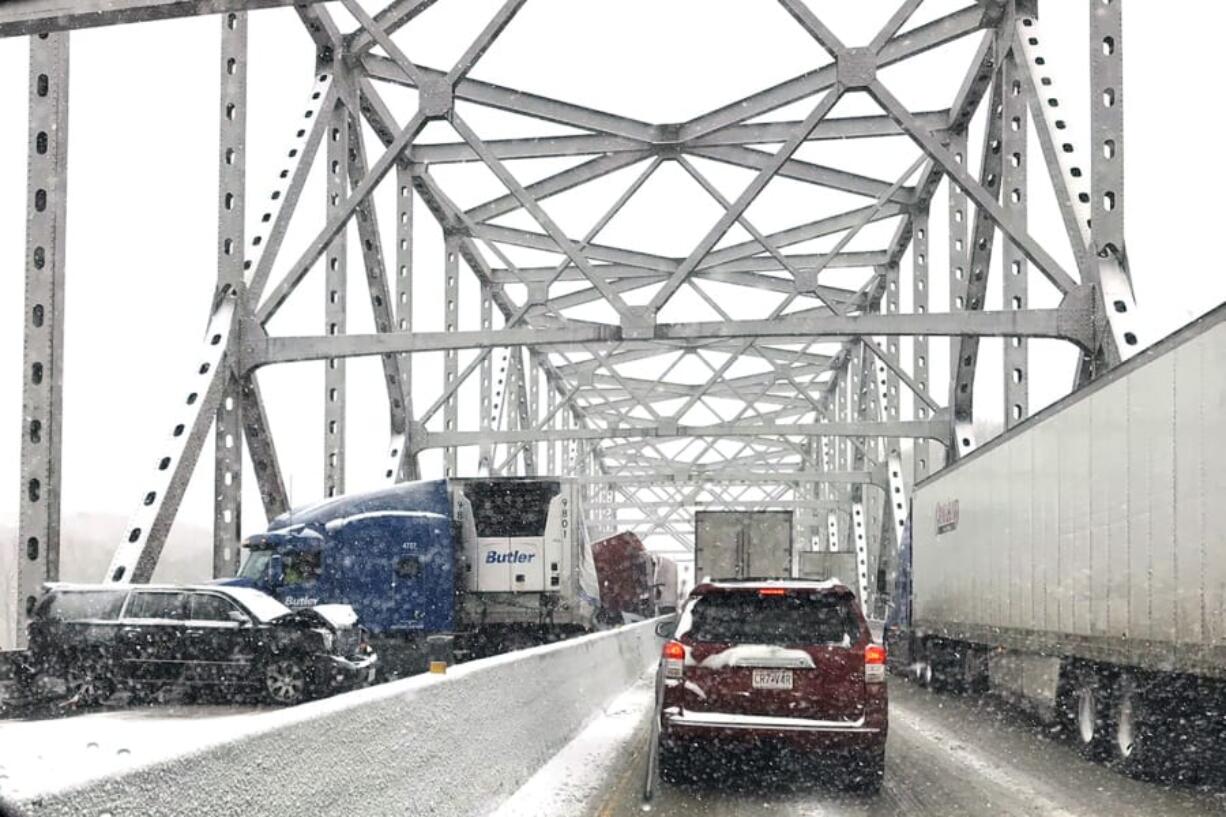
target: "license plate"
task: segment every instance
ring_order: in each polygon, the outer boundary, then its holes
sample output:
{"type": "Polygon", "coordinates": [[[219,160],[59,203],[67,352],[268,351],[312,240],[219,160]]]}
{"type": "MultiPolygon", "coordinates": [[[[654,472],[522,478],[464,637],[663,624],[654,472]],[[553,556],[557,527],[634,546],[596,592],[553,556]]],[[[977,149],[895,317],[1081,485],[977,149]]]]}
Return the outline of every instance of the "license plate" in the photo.
{"type": "Polygon", "coordinates": [[[752,680],[752,686],[756,689],[777,689],[790,690],[793,686],[793,674],[791,670],[774,670],[758,669],[753,671],[752,680]]]}

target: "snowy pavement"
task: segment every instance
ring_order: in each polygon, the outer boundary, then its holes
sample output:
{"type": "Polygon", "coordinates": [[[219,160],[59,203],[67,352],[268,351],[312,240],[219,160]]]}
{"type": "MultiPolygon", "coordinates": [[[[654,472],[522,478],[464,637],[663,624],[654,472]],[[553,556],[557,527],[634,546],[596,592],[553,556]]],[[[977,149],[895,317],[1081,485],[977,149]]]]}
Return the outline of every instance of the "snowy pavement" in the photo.
{"type": "Polygon", "coordinates": [[[562,750],[547,763],[500,807],[491,817],[572,817],[593,810],[609,786],[609,782],[633,773],[636,780],[643,779],[634,754],[648,737],[648,716],[654,704],[654,670],[651,670],[627,691],[615,699],[562,750]]]}
{"type": "Polygon", "coordinates": [[[841,790],[835,773],[825,780],[804,781],[794,770],[775,767],[768,760],[743,770],[717,766],[716,779],[685,787],[660,784],[652,804],[641,800],[647,731],[639,731],[633,763],[622,760],[628,769],[609,778],[604,795],[582,811],[570,812],[605,817],[628,817],[647,813],[661,817],[731,817],[735,815],[778,815],[782,817],[840,817],[844,815],[939,815],[945,817],[994,815],[1060,817],[1186,817],[1226,813],[1226,786],[1201,787],[1134,781],[1106,767],[1083,760],[1071,745],[1044,733],[1045,728],[994,699],[933,694],[894,677],[891,681],[891,719],[885,786],[876,797],[841,790]]]}

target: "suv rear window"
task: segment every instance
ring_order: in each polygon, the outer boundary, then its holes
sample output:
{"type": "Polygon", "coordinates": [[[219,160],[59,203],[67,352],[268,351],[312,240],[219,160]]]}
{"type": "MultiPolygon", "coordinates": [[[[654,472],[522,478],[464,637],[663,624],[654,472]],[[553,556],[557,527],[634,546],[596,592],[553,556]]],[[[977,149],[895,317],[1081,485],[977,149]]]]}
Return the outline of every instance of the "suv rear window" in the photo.
{"type": "Polygon", "coordinates": [[[852,612],[850,598],[825,594],[798,594],[762,596],[755,592],[712,593],[698,598],[683,618],[678,635],[696,643],[816,644],[849,643],[859,639],[859,622],[852,612]]]}
{"type": "Polygon", "coordinates": [[[126,590],[119,591],[65,591],[52,594],[41,609],[41,615],[45,618],[63,621],[90,620],[117,620],[127,594],[126,590]]]}

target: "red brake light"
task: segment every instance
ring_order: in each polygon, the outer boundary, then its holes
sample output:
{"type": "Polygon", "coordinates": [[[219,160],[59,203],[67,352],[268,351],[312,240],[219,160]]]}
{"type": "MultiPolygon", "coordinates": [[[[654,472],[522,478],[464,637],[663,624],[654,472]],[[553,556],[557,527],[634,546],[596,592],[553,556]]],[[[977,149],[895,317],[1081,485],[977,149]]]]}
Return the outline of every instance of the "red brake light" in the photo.
{"type": "Polygon", "coordinates": [[[668,641],[663,648],[663,657],[667,659],[683,661],[685,656],[684,646],[680,642],[674,641],[668,641]]]}
{"type": "Polygon", "coordinates": [[[784,596],[787,592],[785,588],[763,588],[759,590],[759,596],[784,596]]]}
{"type": "Polygon", "coordinates": [[[886,649],[883,645],[871,644],[865,648],[864,657],[864,661],[866,665],[882,665],[886,663],[886,649]]]}

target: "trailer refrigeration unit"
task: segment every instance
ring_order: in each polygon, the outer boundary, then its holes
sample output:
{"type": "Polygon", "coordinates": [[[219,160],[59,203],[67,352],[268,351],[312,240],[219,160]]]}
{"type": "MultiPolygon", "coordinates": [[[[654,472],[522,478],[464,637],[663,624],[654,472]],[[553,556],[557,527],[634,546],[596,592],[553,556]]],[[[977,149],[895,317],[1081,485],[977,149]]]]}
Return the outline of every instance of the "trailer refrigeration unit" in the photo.
{"type": "Polygon", "coordinates": [[[407,483],[375,491],[332,498],[275,518],[267,532],[251,537],[243,546],[249,552],[236,578],[222,581],[259,587],[291,607],[342,602],[353,606],[388,668],[401,675],[426,667],[426,635],[454,634],[457,654],[476,657],[566,637],[590,630],[599,595],[592,556],[578,529],[577,485],[556,478],[442,479],[407,483]]]}
{"type": "Polygon", "coordinates": [[[748,578],[788,578],[793,576],[793,515],[791,511],[739,511],[695,510],[695,579],[701,582],[704,578],[721,579],[748,578]]]}
{"type": "MultiPolygon", "coordinates": [[[[1181,748],[1203,745],[1226,718],[1226,362],[1226,309],[1224,305],[916,487],[913,497],[909,565],[900,566],[901,581],[912,583],[910,602],[896,605],[889,630],[900,652],[910,649],[910,664],[922,681],[941,686],[990,688],[1051,719],[1063,721],[1087,755],[1112,757],[1122,768],[1140,771],[1179,761],[1181,748]]],[[[895,598],[908,600],[901,584],[895,598]]]]}

